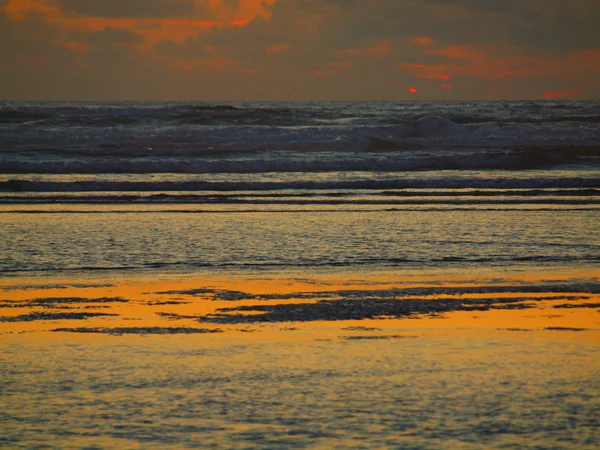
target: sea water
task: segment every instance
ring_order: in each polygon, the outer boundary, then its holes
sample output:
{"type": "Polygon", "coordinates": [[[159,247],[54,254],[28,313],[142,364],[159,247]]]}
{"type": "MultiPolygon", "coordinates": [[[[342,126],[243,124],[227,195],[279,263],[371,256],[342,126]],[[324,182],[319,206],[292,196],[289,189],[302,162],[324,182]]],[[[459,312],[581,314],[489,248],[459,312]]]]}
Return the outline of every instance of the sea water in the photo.
{"type": "Polygon", "coordinates": [[[599,445],[598,311],[600,240],[600,103],[591,101],[527,102],[333,103],[122,103],[17,102],[0,104],[0,358],[1,426],[0,447],[18,448],[595,448],[599,445]],[[161,285],[168,278],[184,285],[161,285]]]}
{"type": "Polygon", "coordinates": [[[450,264],[596,264],[599,256],[598,206],[600,202],[600,103],[592,101],[528,102],[310,103],[5,103],[0,106],[0,184],[2,273],[45,272],[65,270],[142,269],[248,266],[442,266],[450,264]]]}

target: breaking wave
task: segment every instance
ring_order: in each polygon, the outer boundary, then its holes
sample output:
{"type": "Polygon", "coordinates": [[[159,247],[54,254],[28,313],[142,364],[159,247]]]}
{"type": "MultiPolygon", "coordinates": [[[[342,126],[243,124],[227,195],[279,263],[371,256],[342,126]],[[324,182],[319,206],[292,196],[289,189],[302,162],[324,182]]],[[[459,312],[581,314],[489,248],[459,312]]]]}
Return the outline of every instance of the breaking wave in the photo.
{"type": "Polygon", "coordinates": [[[244,174],[274,172],[282,173],[347,171],[386,172],[553,169],[569,166],[596,170],[600,163],[599,102],[551,102],[329,103],[238,103],[224,104],[202,103],[0,103],[0,174],[184,173],[209,174],[221,173],[244,174]]]}
{"type": "Polygon", "coordinates": [[[0,104],[0,123],[40,121],[48,125],[59,124],[63,126],[88,124],[94,126],[110,123],[127,125],[151,121],[158,123],[186,122],[207,124],[216,123],[268,125],[333,124],[345,121],[386,123],[391,125],[413,123],[427,118],[432,112],[454,123],[462,125],[496,123],[500,124],[589,123],[600,123],[600,116],[597,112],[597,102],[491,102],[397,103],[338,102],[306,103],[237,103],[229,104],[207,103],[151,103],[118,102],[114,103],[50,102],[35,103],[31,102],[9,103],[0,104]]]}

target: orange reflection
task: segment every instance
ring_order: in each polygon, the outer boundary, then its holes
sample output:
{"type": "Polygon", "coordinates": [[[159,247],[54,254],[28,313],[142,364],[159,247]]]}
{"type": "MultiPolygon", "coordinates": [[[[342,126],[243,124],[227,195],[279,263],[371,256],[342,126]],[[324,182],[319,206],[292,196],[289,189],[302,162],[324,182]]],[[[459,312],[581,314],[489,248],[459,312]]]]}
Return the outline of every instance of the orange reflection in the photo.
{"type": "MultiPolygon", "coordinates": [[[[156,281],[142,277],[92,280],[11,279],[0,282],[0,314],[4,319],[0,339],[18,333],[32,333],[46,340],[49,331],[60,328],[101,329],[167,329],[178,328],[220,330],[219,334],[211,334],[211,340],[241,333],[259,339],[319,339],[325,336],[394,334],[474,332],[534,332],[550,338],[571,338],[574,329],[586,330],[578,333],[587,339],[600,340],[600,318],[597,311],[600,295],[583,291],[564,293],[527,291],[527,286],[573,279],[574,272],[566,270],[562,273],[475,273],[470,276],[440,273],[428,274],[418,271],[411,273],[378,272],[361,274],[296,273],[240,274],[223,277],[212,275],[161,276],[156,281]],[[425,308],[413,314],[398,316],[365,317],[361,319],[336,320],[335,307],[343,313],[345,302],[369,302],[391,302],[416,301],[425,308]],[[301,321],[282,320],[274,316],[255,322],[242,319],[249,315],[264,314],[273,307],[306,312],[301,321]],[[430,313],[426,302],[466,301],[467,308],[430,313]],[[500,291],[493,289],[503,286],[523,286],[523,293],[518,290],[500,291]],[[321,315],[323,308],[317,305],[328,305],[325,311],[335,311],[331,317],[321,315]],[[490,301],[500,308],[479,308],[490,301]],[[464,288],[486,288],[469,291],[464,288]],[[211,317],[226,318],[212,321],[211,317]]],[[[588,279],[597,282],[600,274],[596,271],[575,274],[579,280],[588,279]]]]}

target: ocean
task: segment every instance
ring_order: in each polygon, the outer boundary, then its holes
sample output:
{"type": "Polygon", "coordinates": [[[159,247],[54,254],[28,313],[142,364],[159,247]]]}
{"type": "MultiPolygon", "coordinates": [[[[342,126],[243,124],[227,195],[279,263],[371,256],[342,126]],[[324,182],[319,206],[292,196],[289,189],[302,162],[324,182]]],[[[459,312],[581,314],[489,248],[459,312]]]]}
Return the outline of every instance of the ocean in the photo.
{"type": "Polygon", "coordinates": [[[350,102],[278,103],[0,102],[0,390],[3,400],[1,448],[596,448],[600,444],[598,399],[600,395],[600,101],[499,101],[495,102],[350,102]]]}
{"type": "Polygon", "coordinates": [[[0,273],[42,272],[157,269],[189,270],[199,267],[397,266],[412,266],[547,264],[593,264],[599,262],[598,206],[600,202],[600,102],[536,102],[362,103],[240,103],[226,104],[128,103],[5,103],[0,106],[0,201],[3,225],[0,273]]]}

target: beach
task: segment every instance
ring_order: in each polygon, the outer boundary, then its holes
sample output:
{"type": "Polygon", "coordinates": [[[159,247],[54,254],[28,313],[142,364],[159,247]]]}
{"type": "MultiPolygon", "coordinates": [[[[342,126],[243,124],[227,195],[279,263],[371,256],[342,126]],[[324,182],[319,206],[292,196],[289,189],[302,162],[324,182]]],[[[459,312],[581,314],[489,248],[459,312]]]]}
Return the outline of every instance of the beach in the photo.
{"type": "Polygon", "coordinates": [[[597,102],[558,102],[333,103],[241,103],[227,104],[22,102],[0,121],[0,341],[2,399],[0,448],[478,448],[596,448],[600,443],[599,423],[600,367],[600,162],[597,102]]]}
{"type": "Polygon", "coordinates": [[[598,368],[600,284],[596,273],[525,271],[515,273],[444,274],[396,273],[347,274],[326,272],[230,274],[226,278],[172,275],[160,279],[104,277],[98,280],[11,280],[2,282],[3,430],[2,446],[15,448],[83,448],[380,448],[594,448],[598,440],[598,368]]]}

